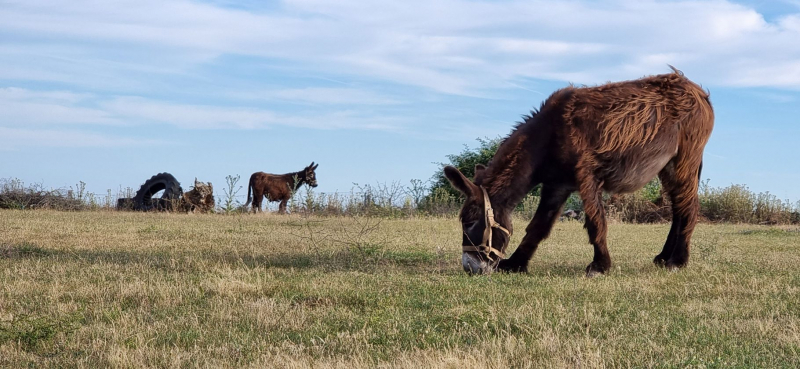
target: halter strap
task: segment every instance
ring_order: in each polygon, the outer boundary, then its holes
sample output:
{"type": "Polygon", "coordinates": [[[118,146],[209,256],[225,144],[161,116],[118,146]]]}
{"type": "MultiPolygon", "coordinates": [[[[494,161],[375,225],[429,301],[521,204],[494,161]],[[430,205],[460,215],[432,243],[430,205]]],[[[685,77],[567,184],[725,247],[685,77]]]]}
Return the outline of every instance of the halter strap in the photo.
{"type": "Polygon", "coordinates": [[[493,210],[489,198],[488,193],[484,187],[480,185],[484,199],[484,207],[486,226],[484,232],[482,241],[480,245],[462,245],[462,251],[467,252],[476,252],[484,254],[491,260],[495,260],[494,255],[499,258],[504,258],[505,254],[492,246],[492,229],[497,228],[509,237],[511,236],[511,232],[507,229],[503,227],[495,220],[493,210]]]}
{"type": "Polygon", "coordinates": [[[510,231],[503,227],[495,220],[494,215],[493,209],[490,202],[487,190],[482,186],[480,186],[483,193],[484,199],[484,208],[486,216],[487,224],[488,228],[497,228],[503,232],[510,237],[511,233],[510,231]]]}

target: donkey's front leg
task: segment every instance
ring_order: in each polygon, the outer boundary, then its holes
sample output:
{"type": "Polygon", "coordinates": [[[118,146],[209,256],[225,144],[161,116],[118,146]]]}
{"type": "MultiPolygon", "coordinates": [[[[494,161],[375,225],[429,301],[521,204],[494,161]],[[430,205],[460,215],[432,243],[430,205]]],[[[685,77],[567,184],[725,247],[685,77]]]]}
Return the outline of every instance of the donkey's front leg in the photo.
{"type": "Polygon", "coordinates": [[[556,220],[561,213],[563,206],[570,194],[569,190],[555,186],[543,186],[542,190],[541,201],[532,220],[526,228],[526,234],[516,250],[509,259],[501,260],[498,266],[498,270],[509,272],[527,272],[528,263],[537,249],[540,242],[549,236],[549,234],[556,220]]]}
{"type": "Polygon", "coordinates": [[[609,252],[607,248],[606,241],[607,228],[604,208],[602,202],[602,191],[598,182],[595,177],[591,175],[581,176],[579,171],[578,179],[580,188],[579,191],[584,207],[585,219],[585,227],[588,233],[590,242],[594,248],[594,256],[593,261],[586,267],[586,277],[592,277],[606,273],[611,268],[611,261],[609,252]]]}

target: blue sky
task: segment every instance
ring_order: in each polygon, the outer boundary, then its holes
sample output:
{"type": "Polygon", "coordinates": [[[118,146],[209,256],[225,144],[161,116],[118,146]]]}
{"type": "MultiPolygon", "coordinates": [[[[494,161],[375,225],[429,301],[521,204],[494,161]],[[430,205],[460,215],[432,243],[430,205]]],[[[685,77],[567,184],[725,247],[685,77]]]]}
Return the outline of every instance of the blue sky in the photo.
{"type": "Polygon", "coordinates": [[[430,178],[447,154],[459,152],[465,144],[476,146],[475,138],[505,136],[518,120],[555,90],[570,83],[590,85],[668,72],[670,63],[710,91],[716,114],[715,130],[705,152],[704,176],[714,186],[741,184],[797,202],[800,195],[800,1],[659,1],[637,0],[599,1],[501,1],[449,0],[366,1],[358,0],[219,1],[153,0],[119,1],[74,1],[0,0],[0,176],[60,189],[84,181],[90,191],[103,194],[109,189],[136,187],[156,172],[170,171],[188,188],[194,178],[214,183],[219,196],[227,174],[240,174],[244,181],[255,171],[282,173],[299,170],[312,161],[318,162],[319,192],[349,191],[354,183],[370,184],[430,178]]]}

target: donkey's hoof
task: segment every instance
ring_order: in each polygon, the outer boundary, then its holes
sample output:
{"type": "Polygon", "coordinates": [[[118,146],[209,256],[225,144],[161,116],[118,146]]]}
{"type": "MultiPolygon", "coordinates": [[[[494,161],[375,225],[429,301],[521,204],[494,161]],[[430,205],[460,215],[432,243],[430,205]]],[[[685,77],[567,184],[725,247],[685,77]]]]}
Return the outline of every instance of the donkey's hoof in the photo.
{"type": "Polygon", "coordinates": [[[687,261],[680,262],[680,261],[671,260],[667,260],[666,262],[665,260],[664,266],[665,268],[671,271],[677,271],[685,267],[687,263],[687,261]]]}
{"type": "Polygon", "coordinates": [[[516,263],[508,259],[502,259],[498,265],[497,270],[501,272],[512,273],[528,273],[527,264],[522,264],[516,263]]]}
{"type": "Polygon", "coordinates": [[[594,263],[589,264],[586,269],[586,276],[587,278],[591,278],[599,276],[603,276],[609,268],[610,267],[603,267],[598,264],[593,262],[594,263]]]}
{"type": "Polygon", "coordinates": [[[659,255],[657,255],[653,260],[653,262],[656,266],[663,267],[666,265],[667,261],[663,256],[659,255]]]}
{"type": "Polygon", "coordinates": [[[604,273],[600,271],[591,270],[587,270],[586,273],[586,278],[591,278],[600,277],[604,276],[604,273]]]}

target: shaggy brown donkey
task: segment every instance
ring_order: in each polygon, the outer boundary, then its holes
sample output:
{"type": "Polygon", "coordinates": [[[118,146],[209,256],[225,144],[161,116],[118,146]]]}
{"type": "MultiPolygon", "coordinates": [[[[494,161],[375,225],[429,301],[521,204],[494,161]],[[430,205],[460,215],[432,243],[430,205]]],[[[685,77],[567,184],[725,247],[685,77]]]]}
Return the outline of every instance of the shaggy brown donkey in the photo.
{"type": "Polygon", "coordinates": [[[673,73],[591,87],[568,87],[555,92],[534,112],[515,128],[499,147],[488,167],[477,166],[474,181],[468,179],[454,167],[445,167],[444,172],[451,184],[467,196],[460,214],[463,230],[462,265],[467,272],[485,272],[495,268],[503,271],[524,272],[539,243],[547,237],[570,193],[577,190],[583,202],[589,239],[594,248],[594,259],[586,269],[587,277],[607,272],[612,264],[605,240],[607,229],[601,193],[622,193],[636,191],[658,175],[672,202],[673,219],[670,231],[662,251],[654,259],[654,263],[671,268],[683,267],[688,262],[691,238],[699,213],[698,187],[703,151],[713,128],[714,116],[708,94],[673,67],[673,73]],[[512,229],[511,211],[536,184],[542,184],[541,202],[518,248],[508,259],[501,260],[507,247],[512,229]]]}
{"type": "Polygon", "coordinates": [[[279,212],[285,215],[287,202],[297,188],[306,183],[312,187],[317,187],[317,182],[315,174],[315,169],[319,166],[313,162],[301,171],[279,175],[260,172],[253,173],[250,178],[248,188],[248,196],[245,208],[253,201],[252,212],[261,212],[261,203],[264,196],[267,196],[269,202],[280,201],[279,212]]]}

